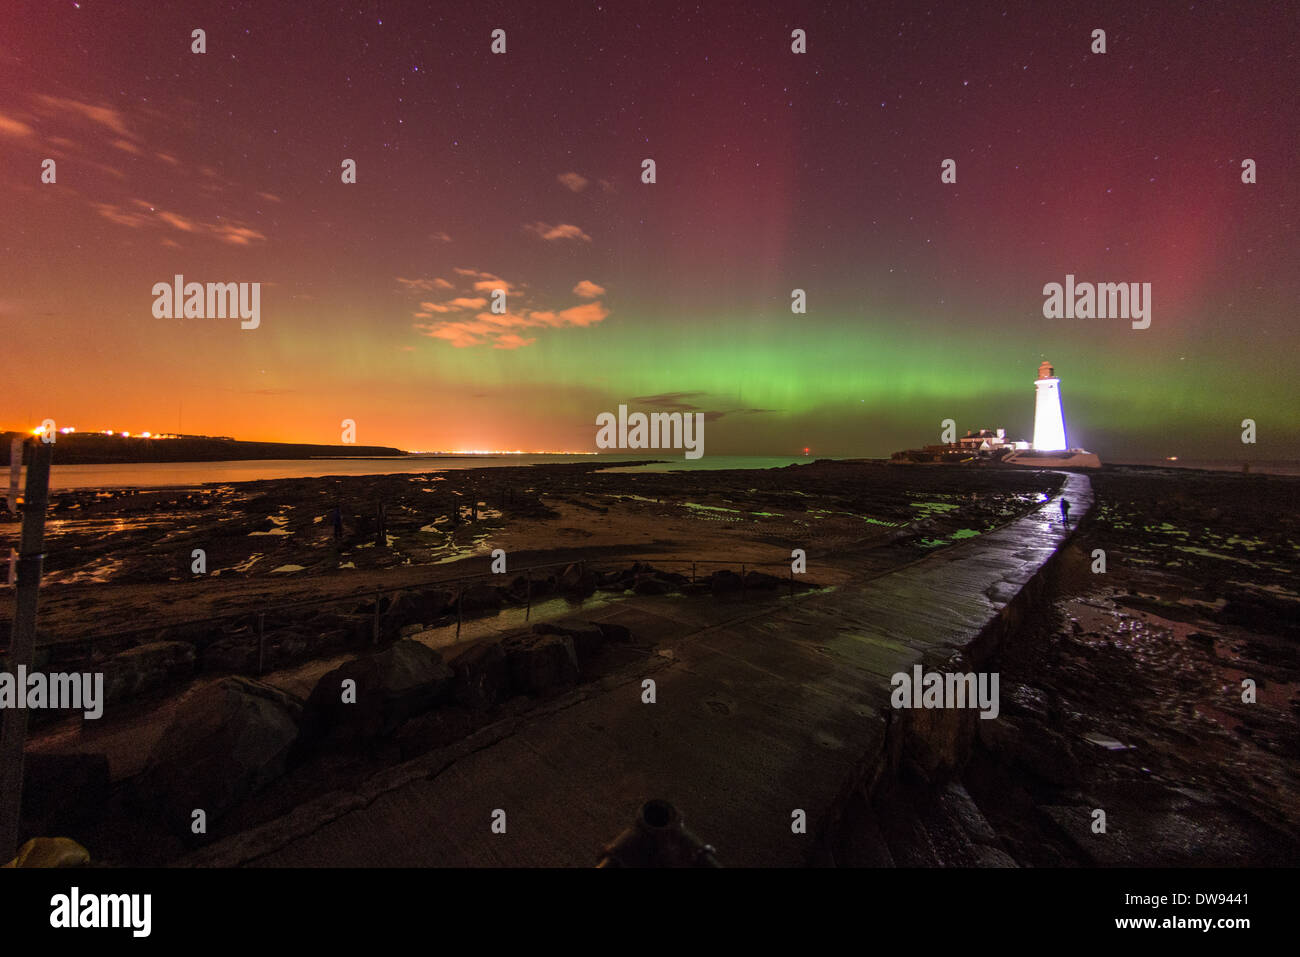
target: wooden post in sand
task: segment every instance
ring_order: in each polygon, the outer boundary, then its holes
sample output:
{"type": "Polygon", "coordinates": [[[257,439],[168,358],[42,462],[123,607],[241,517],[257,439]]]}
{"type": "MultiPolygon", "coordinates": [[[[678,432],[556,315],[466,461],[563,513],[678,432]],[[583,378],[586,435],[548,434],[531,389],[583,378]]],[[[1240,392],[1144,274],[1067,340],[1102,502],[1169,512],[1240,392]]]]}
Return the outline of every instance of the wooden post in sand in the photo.
{"type": "Polygon", "coordinates": [[[531,571],[526,571],[526,621],[529,619],[531,611],[531,571]]]}
{"type": "MultiPolygon", "coordinates": [[[[16,678],[19,667],[28,668],[33,664],[39,590],[43,560],[42,550],[53,444],[38,440],[33,446],[26,480],[13,628],[8,661],[16,678]]],[[[14,707],[0,712],[0,861],[8,861],[16,855],[21,815],[24,753],[28,716],[27,707],[14,707]]],[[[27,690],[21,687],[17,692],[24,696],[27,690]]]]}
{"type": "Polygon", "coordinates": [[[264,612],[259,612],[257,616],[257,645],[258,649],[257,664],[257,674],[260,678],[264,673],[264,612]]]}

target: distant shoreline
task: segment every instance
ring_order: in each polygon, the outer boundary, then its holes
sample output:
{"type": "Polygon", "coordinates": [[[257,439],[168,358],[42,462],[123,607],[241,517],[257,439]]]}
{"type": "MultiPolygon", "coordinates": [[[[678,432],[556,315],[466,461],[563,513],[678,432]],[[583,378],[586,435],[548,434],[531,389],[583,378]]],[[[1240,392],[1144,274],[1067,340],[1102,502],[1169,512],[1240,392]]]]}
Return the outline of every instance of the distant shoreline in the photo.
{"type": "MultiPolygon", "coordinates": [[[[280,460],[303,460],[321,458],[395,459],[407,457],[410,453],[395,448],[376,446],[325,445],[243,441],[231,439],[203,437],[160,438],[110,436],[94,433],[74,433],[57,436],[54,460],[57,465],[125,465],[166,463],[280,460]]],[[[9,466],[12,439],[31,437],[20,433],[10,431],[0,433],[0,465],[9,466]]]]}
{"type": "MultiPolygon", "coordinates": [[[[161,439],[73,433],[59,436],[55,445],[54,467],[56,475],[70,466],[88,467],[177,466],[205,464],[233,466],[243,463],[338,462],[355,466],[365,462],[377,462],[376,475],[386,474],[398,463],[417,471],[425,462],[433,469],[441,462],[482,462],[484,468],[510,464],[532,464],[541,459],[592,463],[617,458],[604,466],[625,469],[654,464],[665,470],[679,468],[771,468],[779,458],[790,464],[811,463],[819,458],[846,463],[884,464],[888,459],[859,456],[805,458],[794,456],[710,456],[696,464],[649,458],[644,462],[596,453],[506,453],[412,452],[391,447],[328,445],[248,441],[207,437],[190,437],[161,439]]],[[[1127,468],[1262,474],[1300,477],[1300,461],[1264,461],[1181,459],[1120,460],[1103,458],[1103,469],[1127,468]]],[[[11,439],[31,437],[23,432],[0,432],[0,466],[8,466],[11,439]]],[[[118,487],[136,484],[127,478],[118,487]]],[[[369,474],[347,470],[348,475],[369,474]]],[[[188,479],[178,484],[193,484],[188,479]]],[[[223,481],[215,475],[211,481],[223,481]]]]}

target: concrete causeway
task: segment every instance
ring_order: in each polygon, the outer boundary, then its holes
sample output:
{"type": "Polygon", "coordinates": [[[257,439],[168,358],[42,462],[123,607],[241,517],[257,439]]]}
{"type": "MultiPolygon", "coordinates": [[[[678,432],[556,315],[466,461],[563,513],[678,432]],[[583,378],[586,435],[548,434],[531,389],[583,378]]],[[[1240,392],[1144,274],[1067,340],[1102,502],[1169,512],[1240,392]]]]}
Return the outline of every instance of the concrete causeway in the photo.
{"type": "MultiPolygon", "coordinates": [[[[371,778],[356,791],[326,795],[270,822],[197,851],[180,863],[201,866],[593,866],[601,848],[627,828],[646,799],[661,797],[675,804],[691,832],[714,846],[723,866],[799,866],[834,862],[831,845],[849,799],[907,760],[926,773],[958,760],[978,718],[976,710],[897,711],[890,706],[891,676],[923,663],[927,670],[977,671],[1025,610],[1043,567],[1093,506],[1088,478],[1068,472],[1059,495],[1015,522],[880,577],[851,583],[828,593],[796,596],[692,633],[676,632],[670,619],[649,628],[659,653],[639,664],[371,778]],[[656,681],[656,704],[641,703],[644,678],[656,681]],[[792,812],[806,812],[807,834],[792,833],[792,812]],[[506,834],[492,833],[494,810],[506,811],[506,834]],[[1071,503],[1070,526],[1061,523],[1060,494],[1071,503]]],[[[616,604],[588,617],[626,623],[645,638],[652,601],[628,608],[616,604]]]]}

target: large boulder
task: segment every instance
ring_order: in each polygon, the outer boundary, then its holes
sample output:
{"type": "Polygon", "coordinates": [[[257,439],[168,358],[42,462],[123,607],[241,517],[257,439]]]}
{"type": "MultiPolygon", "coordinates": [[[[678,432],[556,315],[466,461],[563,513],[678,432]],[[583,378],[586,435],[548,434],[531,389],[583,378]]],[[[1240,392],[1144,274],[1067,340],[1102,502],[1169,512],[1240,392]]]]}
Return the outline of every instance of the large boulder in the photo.
{"type": "MultiPolygon", "coordinates": [[[[223,638],[208,645],[201,653],[202,671],[254,675],[258,674],[259,658],[258,639],[247,635],[223,638]]],[[[319,647],[324,644],[323,637],[308,636],[294,627],[280,627],[266,631],[261,652],[261,666],[264,673],[272,671],[302,659],[310,647],[319,647]]]]}
{"type": "Polygon", "coordinates": [[[639,577],[633,588],[634,593],[638,595],[661,595],[668,594],[673,588],[671,583],[657,576],[639,577]]]}
{"type": "Polygon", "coordinates": [[[588,597],[595,593],[599,580],[597,573],[579,564],[575,563],[567,566],[559,577],[557,584],[558,589],[566,598],[579,599],[588,597]]]}
{"type": "Polygon", "coordinates": [[[496,641],[473,644],[450,661],[450,666],[453,672],[452,697],[456,702],[473,711],[486,710],[507,696],[510,691],[510,669],[505,650],[496,641]]]}
{"type": "Polygon", "coordinates": [[[114,655],[104,663],[105,695],[107,703],[115,703],[162,686],[171,681],[187,677],[194,672],[195,653],[193,644],[177,641],[159,641],[138,646],[114,655]]]}
{"type": "Polygon", "coordinates": [[[461,595],[462,610],[466,612],[491,611],[501,609],[503,602],[503,590],[495,586],[480,583],[476,583],[465,588],[461,595]]]}
{"type": "Polygon", "coordinates": [[[529,634],[507,638],[503,642],[509,660],[512,683],[515,690],[522,694],[541,695],[576,683],[579,676],[579,667],[573,640],[570,636],[557,634],[529,634]]]}
{"type": "Polygon", "coordinates": [[[533,633],[539,635],[555,634],[569,637],[572,641],[580,670],[588,664],[605,642],[605,634],[596,623],[577,621],[560,621],[535,624],[532,629],[533,633]]]}
{"type": "Polygon", "coordinates": [[[227,637],[209,644],[202,652],[202,671],[209,672],[251,673],[256,670],[257,660],[257,651],[256,640],[245,637],[227,637]]]}
{"type": "Polygon", "coordinates": [[[715,595],[740,590],[742,583],[741,576],[732,570],[723,569],[714,572],[710,579],[712,591],[715,595]]]}
{"type": "Polygon", "coordinates": [[[337,744],[356,744],[391,732],[407,719],[435,707],[450,690],[452,671],[437,652],[414,640],[402,639],[380,653],[351,660],[322,676],[306,702],[303,724],[305,736],[309,739],[329,737],[337,744]],[[344,681],[354,682],[345,698],[344,681]]]}
{"type": "Polygon", "coordinates": [[[453,597],[449,592],[440,589],[431,588],[408,593],[411,608],[416,620],[427,624],[436,621],[449,613],[453,597]]]}
{"type": "Polygon", "coordinates": [[[779,578],[769,574],[757,571],[749,571],[744,578],[744,583],[747,590],[767,590],[774,589],[786,582],[779,578]]]}
{"type": "Polygon", "coordinates": [[[172,720],[150,754],[137,784],[141,798],[159,811],[170,826],[188,837],[194,809],[204,810],[210,823],[282,774],[299,734],[298,721],[303,710],[300,700],[265,683],[232,675],[202,687],[182,699],[172,720]]]}

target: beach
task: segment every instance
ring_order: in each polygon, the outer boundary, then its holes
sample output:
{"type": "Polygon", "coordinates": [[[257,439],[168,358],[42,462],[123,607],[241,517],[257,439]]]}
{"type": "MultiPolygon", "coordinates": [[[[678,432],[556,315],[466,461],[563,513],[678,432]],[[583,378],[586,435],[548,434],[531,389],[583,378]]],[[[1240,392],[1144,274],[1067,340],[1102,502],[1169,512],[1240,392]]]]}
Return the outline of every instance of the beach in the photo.
{"type": "MultiPolygon", "coordinates": [[[[37,662],[49,670],[103,670],[110,675],[109,711],[99,722],[70,718],[37,721],[29,749],[68,775],[69,762],[95,762],[107,808],[87,824],[109,860],[164,863],[185,852],[186,842],[157,836],[136,792],[179,709],[228,675],[247,675],[297,702],[310,701],[323,677],[394,642],[423,644],[449,664],[473,647],[581,619],[644,622],[646,607],[660,608],[684,633],[780,604],[807,590],[835,593],[957,549],[978,554],[981,539],[1047,501],[1060,488],[1062,473],[819,461],[770,469],[644,471],[595,462],[389,475],[302,478],[169,489],[65,490],[52,497],[37,662]],[[791,574],[800,551],[806,568],[791,574]]],[[[1300,479],[1122,466],[1089,474],[1098,504],[1055,566],[1049,598],[1001,650],[1002,716],[979,724],[980,736],[959,784],[988,819],[1008,857],[1021,865],[1103,865],[1183,860],[1197,844],[1168,822],[1192,807],[1209,833],[1222,834],[1220,862],[1275,861],[1296,848],[1294,745],[1300,699],[1294,612],[1297,527],[1288,507],[1300,479]],[[1140,823],[1118,815],[1130,840],[1101,851],[1070,830],[1078,817],[1059,810],[1092,803],[1143,812],[1140,823]],[[1258,705],[1242,706],[1236,686],[1246,674],[1258,682],[1258,705]]],[[[540,690],[478,712],[451,707],[380,738],[384,746],[305,760],[253,802],[235,801],[212,834],[230,836],[351,780],[356,785],[432,747],[450,745],[510,715],[527,715],[553,692],[540,690]]],[[[879,841],[897,843],[895,861],[937,866],[972,862],[914,838],[917,831],[944,827],[932,784],[903,776],[859,812],[879,841]]],[[[580,688],[650,655],[673,633],[642,629],[629,644],[608,643],[585,663],[580,688]]],[[[81,812],[54,802],[43,820],[81,812]]]]}

